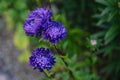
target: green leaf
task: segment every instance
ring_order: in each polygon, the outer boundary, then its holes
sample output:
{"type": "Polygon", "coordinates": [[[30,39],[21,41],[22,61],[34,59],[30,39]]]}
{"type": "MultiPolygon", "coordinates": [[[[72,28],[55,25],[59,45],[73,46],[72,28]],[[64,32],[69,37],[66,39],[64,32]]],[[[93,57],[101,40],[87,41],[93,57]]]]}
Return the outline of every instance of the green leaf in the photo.
{"type": "Polygon", "coordinates": [[[108,3],[104,0],[95,0],[95,1],[104,5],[108,5],[108,3]]]}
{"type": "Polygon", "coordinates": [[[115,15],[116,15],[118,11],[117,10],[113,10],[109,15],[109,16],[107,21],[110,22],[114,17],[115,19],[115,15]]]}
{"type": "Polygon", "coordinates": [[[116,43],[114,41],[113,43],[107,46],[106,46],[104,50],[105,50],[105,55],[104,53],[105,56],[112,52],[113,48],[114,50],[116,46],[116,43]]]}
{"type": "Polygon", "coordinates": [[[17,29],[14,36],[14,40],[13,40],[16,47],[18,47],[20,49],[26,49],[27,48],[29,44],[29,40],[27,36],[25,34],[25,32],[24,32],[22,23],[18,23],[17,29]]]}
{"type": "Polygon", "coordinates": [[[14,21],[14,17],[16,14],[16,12],[12,9],[8,9],[8,10],[4,12],[5,19],[7,23],[7,28],[8,30],[12,30],[14,27],[15,22],[14,21]],[[9,14],[8,15],[8,13],[9,13],[9,14]]]}
{"type": "Polygon", "coordinates": [[[91,60],[92,58],[92,63],[95,64],[96,63],[98,59],[96,55],[92,56],[91,60]]]}
{"type": "Polygon", "coordinates": [[[112,25],[107,32],[104,38],[105,42],[105,44],[107,44],[111,42],[118,34],[119,32],[118,28],[120,28],[116,25],[112,25]]]}
{"type": "Polygon", "coordinates": [[[22,10],[21,11],[27,8],[27,6],[25,2],[25,0],[16,0],[14,3],[14,8],[18,10],[22,10]]]}
{"type": "Polygon", "coordinates": [[[105,35],[106,31],[102,31],[98,32],[92,35],[91,38],[92,39],[97,39],[97,38],[102,36],[105,35]]]}
{"type": "Polygon", "coordinates": [[[26,50],[24,51],[22,51],[24,52],[20,54],[18,59],[19,59],[20,62],[28,62],[29,58],[31,54],[30,55],[30,51],[26,50]]]}
{"type": "Polygon", "coordinates": [[[102,11],[101,16],[101,17],[108,13],[109,13],[110,9],[111,8],[107,7],[102,11]]]}
{"type": "Polygon", "coordinates": [[[120,2],[118,2],[118,6],[120,9],[120,2]]]}

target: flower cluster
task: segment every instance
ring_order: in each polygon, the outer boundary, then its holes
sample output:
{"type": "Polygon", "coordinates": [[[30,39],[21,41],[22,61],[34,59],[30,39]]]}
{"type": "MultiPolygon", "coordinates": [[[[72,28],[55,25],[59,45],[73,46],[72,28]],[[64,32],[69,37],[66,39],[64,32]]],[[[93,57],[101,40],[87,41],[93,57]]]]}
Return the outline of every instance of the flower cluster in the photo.
{"type": "MultiPolygon", "coordinates": [[[[59,22],[55,21],[51,19],[52,15],[52,11],[46,8],[38,8],[34,10],[30,12],[30,13],[25,21],[24,26],[24,28],[26,35],[31,36],[40,37],[42,34],[43,39],[46,40],[50,40],[48,41],[54,44],[56,44],[60,41],[63,40],[66,36],[66,28],[59,22]]],[[[55,59],[52,54],[50,50],[48,49],[42,48],[39,48],[35,49],[32,53],[31,58],[30,56],[29,61],[29,62],[32,67],[34,67],[34,69],[38,69],[41,73],[44,69],[49,70],[50,70],[55,63],[55,59]]]]}
{"type": "Polygon", "coordinates": [[[45,8],[38,8],[36,9],[32,11],[31,11],[26,20],[24,24],[24,29],[27,35],[29,35],[39,37],[41,33],[41,30],[46,26],[44,26],[46,22],[48,22],[52,15],[52,13],[49,9],[45,8]]]}
{"type": "Polygon", "coordinates": [[[66,28],[59,22],[52,20],[51,21],[52,14],[51,10],[50,10],[46,8],[38,8],[36,9],[32,11],[31,11],[26,20],[24,24],[24,29],[26,33],[26,35],[40,37],[42,35],[45,40],[49,40],[51,43],[56,44],[61,40],[63,40],[66,36],[66,28]]]}
{"type": "Polygon", "coordinates": [[[51,21],[49,25],[48,24],[49,27],[47,29],[43,30],[42,34],[44,38],[44,39],[48,40],[52,43],[56,44],[61,40],[63,40],[66,36],[66,30],[64,26],[59,22],[55,21],[51,21]]]}
{"type": "Polygon", "coordinates": [[[41,72],[45,69],[50,70],[55,63],[55,59],[51,53],[52,52],[48,49],[42,48],[38,48],[36,49],[32,52],[32,56],[30,58],[30,65],[34,67],[35,69],[39,69],[40,73],[41,72]]]}

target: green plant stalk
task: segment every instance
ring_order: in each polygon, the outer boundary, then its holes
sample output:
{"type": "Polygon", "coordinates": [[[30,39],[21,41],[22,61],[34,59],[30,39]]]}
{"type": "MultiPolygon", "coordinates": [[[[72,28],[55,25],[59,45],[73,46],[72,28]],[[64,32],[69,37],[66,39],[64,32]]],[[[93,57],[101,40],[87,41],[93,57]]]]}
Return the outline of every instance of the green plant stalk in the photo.
{"type": "Polygon", "coordinates": [[[45,70],[43,71],[46,76],[47,76],[49,80],[53,80],[51,75],[48,75],[50,74],[46,71],[48,70],[45,70]]]}
{"type": "MultiPolygon", "coordinates": [[[[75,78],[72,71],[69,69],[69,65],[68,64],[63,57],[60,57],[64,63],[66,67],[66,68],[69,72],[69,74],[73,79],[74,80],[75,80],[75,78]]],[[[51,9],[51,5],[50,0],[47,0],[46,4],[47,4],[46,6],[44,0],[42,3],[43,8],[44,6],[51,9]]],[[[62,51],[61,51],[58,49],[57,48],[54,44],[54,46],[58,54],[60,54],[60,56],[65,56],[62,51]]],[[[50,78],[51,78],[51,75],[48,75],[46,72],[48,71],[44,71],[44,72],[46,75],[47,76],[50,78]]]]}
{"type": "Polygon", "coordinates": [[[48,4],[50,9],[51,9],[51,5],[50,0],[48,0],[48,4]]]}
{"type": "MultiPolygon", "coordinates": [[[[72,80],[76,80],[76,79],[74,75],[72,70],[70,69],[68,64],[63,57],[60,57],[62,61],[63,61],[65,65],[67,70],[69,71],[69,75],[74,79],[72,80]]],[[[54,45],[55,48],[59,56],[64,56],[66,55],[55,46],[57,45],[54,45]]]]}
{"type": "Polygon", "coordinates": [[[36,4],[40,7],[42,7],[41,1],[40,0],[36,0],[36,4]]]}
{"type": "Polygon", "coordinates": [[[41,0],[42,7],[50,8],[51,10],[51,5],[50,0],[41,0]]]}

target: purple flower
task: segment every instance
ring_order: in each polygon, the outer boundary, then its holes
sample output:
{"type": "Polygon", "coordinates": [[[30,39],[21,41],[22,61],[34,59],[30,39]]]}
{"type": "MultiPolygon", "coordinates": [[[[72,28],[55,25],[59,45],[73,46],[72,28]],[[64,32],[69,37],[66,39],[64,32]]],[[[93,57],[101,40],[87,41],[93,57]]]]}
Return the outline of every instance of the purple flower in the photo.
{"type": "Polygon", "coordinates": [[[31,11],[26,20],[24,24],[24,29],[27,35],[39,37],[43,28],[46,27],[45,25],[50,19],[52,15],[52,13],[49,9],[45,8],[38,8],[36,9],[32,11],[31,11]]]}
{"type": "Polygon", "coordinates": [[[34,68],[39,70],[41,73],[44,69],[49,70],[50,70],[55,63],[55,59],[52,54],[50,50],[48,49],[42,48],[39,48],[35,49],[32,53],[32,55],[29,59],[30,65],[34,67],[34,68]]]}
{"type": "Polygon", "coordinates": [[[97,44],[97,40],[90,40],[91,44],[92,45],[96,45],[97,44]]]}
{"type": "Polygon", "coordinates": [[[52,43],[56,44],[61,40],[63,40],[66,36],[66,28],[59,22],[55,21],[51,21],[49,24],[47,29],[43,30],[42,34],[44,39],[48,40],[52,43]]]}

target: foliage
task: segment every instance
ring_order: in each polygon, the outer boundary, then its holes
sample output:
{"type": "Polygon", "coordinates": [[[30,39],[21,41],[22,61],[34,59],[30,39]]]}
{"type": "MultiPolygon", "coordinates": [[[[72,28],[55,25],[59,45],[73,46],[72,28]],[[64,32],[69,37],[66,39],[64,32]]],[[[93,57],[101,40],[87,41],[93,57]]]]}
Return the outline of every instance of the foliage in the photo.
{"type": "Polygon", "coordinates": [[[103,71],[105,75],[105,77],[104,75],[105,79],[117,79],[116,77],[119,77],[120,71],[119,60],[120,62],[119,55],[120,48],[119,42],[120,38],[119,36],[120,32],[119,31],[120,29],[119,24],[120,20],[119,15],[120,17],[120,11],[119,2],[120,0],[96,0],[97,2],[102,4],[103,6],[104,7],[100,9],[101,14],[98,14],[94,16],[97,17],[99,20],[97,24],[97,26],[103,29],[102,31],[105,32],[103,35],[97,36],[96,37],[102,40],[102,44],[101,47],[98,52],[101,53],[102,53],[102,55],[106,57],[107,61],[108,62],[104,63],[103,71]],[[110,78],[111,74],[113,76],[110,78]]]}

